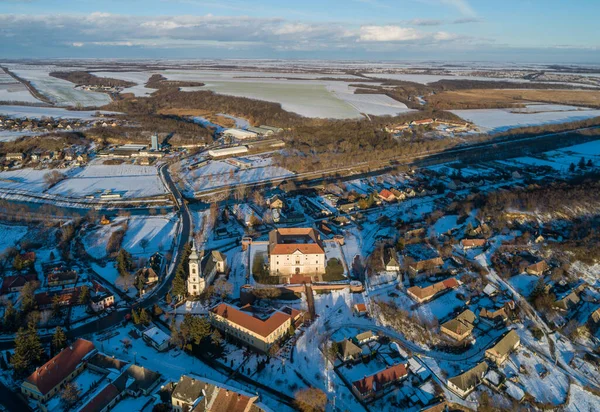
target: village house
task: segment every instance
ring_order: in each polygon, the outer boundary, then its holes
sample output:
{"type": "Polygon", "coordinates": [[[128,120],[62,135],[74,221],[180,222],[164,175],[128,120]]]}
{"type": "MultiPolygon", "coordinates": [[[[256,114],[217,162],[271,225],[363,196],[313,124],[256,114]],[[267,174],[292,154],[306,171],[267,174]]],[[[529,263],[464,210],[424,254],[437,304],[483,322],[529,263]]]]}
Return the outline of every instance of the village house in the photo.
{"type": "Polygon", "coordinates": [[[541,260],[541,261],[531,265],[526,268],[526,273],[530,275],[540,276],[544,274],[545,272],[549,270],[549,266],[545,260],[541,260]]]}
{"type": "Polygon", "coordinates": [[[268,247],[269,255],[269,266],[271,275],[280,275],[287,276],[303,274],[304,275],[313,275],[324,274],[326,263],[325,252],[319,235],[314,228],[281,228],[273,230],[269,233],[269,243],[268,247]]]}
{"type": "Polygon", "coordinates": [[[392,202],[396,200],[396,196],[389,190],[387,189],[383,189],[380,193],[379,191],[378,197],[382,200],[383,200],[387,202],[392,202]]]}
{"type": "Polygon", "coordinates": [[[450,278],[445,280],[426,287],[422,288],[418,286],[414,286],[407,289],[407,294],[414,300],[419,303],[427,302],[432,299],[437,295],[448,290],[457,288],[461,284],[454,278],[450,278]]]}
{"type": "Polygon", "coordinates": [[[170,336],[166,333],[156,326],[152,326],[147,329],[143,332],[142,337],[144,341],[155,349],[160,352],[164,351],[168,349],[170,344],[170,336]]]}
{"type": "Polygon", "coordinates": [[[461,242],[461,247],[465,250],[471,249],[474,248],[480,248],[484,247],[487,243],[486,239],[462,239],[461,242]]]}
{"type": "Polygon", "coordinates": [[[218,251],[214,250],[205,256],[202,250],[199,256],[194,242],[189,259],[189,276],[187,282],[187,289],[189,294],[193,296],[197,296],[203,293],[206,289],[213,281],[217,274],[224,274],[227,270],[226,256],[218,251]]]}
{"type": "Polygon", "coordinates": [[[474,324],[476,319],[475,314],[470,310],[465,310],[453,319],[450,320],[442,324],[440,328],[441,332],[460,342],[470,336],[474,328],[474,324]]]}
{"type": "Polygon", "coordinates": [[[136,279],[140,278],[143,280],[144,284],[149,285],[157,283],[159,281],[159,277],[153,269],[149,267],[143,267],[145,268],[141,268],[136,272],[135,277],[136,279]]]}
{"type": "Polygon", "coordinates": [[[268,199],[267,198],[267,203],[270,209],[283,209],[285,206],[285,202],[280,196],[276,195],[272,197],[268,199]]]}
{"type": "Polygon", "coordinates": [[[21,385],[21,391],[23,395],[37,402],[40,406],[52,397],[68,382],[72,380],[84,370],[85,366],[84,360],[96,353],[96,350],[92,342],[83,339],[79,339],[71,345],[64,349],[53,358],[30,375],[21,385]]]}
{"type": "Polygon", "coordinates": [[[509,309],[508,304],[506,304],[499,307],[488,308],[484,307],[480,308],[479,317],[485,320],[487,320],[493,323],[503,322],[507,321],[509,317],[508,313],[509,309]]]}
{"type": "Polygon", "coordinates": [[[366,305],[363,303],[358,303],[353,306],[354,313],[355,313],[359,316],[366,316],[368,313],[366,305]]]}
{"type": "Polygon", "coordinates": [[[64,270],[59,269],[48,272],[46,276],[46,283],[48,287],[52,287],[69,285],[73,285],[77,283],[78,277],[77,272],[73,270],[64,270]]]}
{"type": "Polygon", "coordinates": [[[114,298],[114,294],[110,292],[99,283],[95,281],[92,281],[92,291],[90,301],[90,306],[93,312],[99,312],[104,310],[114,305],[115,301],[114,298]]]}
{"type": "Polygon", "coordinates": [[[23,288],[28,282],[35,282],[38,280],[37,275],[31,274],[23,275],[19,274],[19,275],[6,276],[3,278],[2,285],[0,292],[1,295],[7,294],[9,293],[20,292],[23,288]]]}
{"type": "Polygon", "coordinates": [[[199,379],[183,375],[176,384],[171,396],[171,400],[173,411],[178,412],[231,412],[235,411],[244,412],[262,412],[263,408],[258,405],[259,396],[249,394],[227,387],[225,387],[215,382],[205,379],[199,379]]]}
{"type": "Polygon", "coordinates": [[[351,341],[347,339],[343,340],[343,341],[336,343],[338,349],[337,353],[338,357],[343,361],[341,362],[357,361],[361,359],[362,349],[356,345],[351,341]]]}
{"type": "Polygon", "coordinates": [[[408,267],[411,272],[415,274],[425,270],[433,270],[443,265],[443,261],[436,250],[426,243],[415,243],[406,245],[403,252],[404,254],[405,263],[408,263],[408,267]]]}
{"type": "Polygon", "coordinates": [[[384,251],[384,266],[386,271],[391,272],[399,272],[401,268],[400,267],[400,263],[398,262],[398,258],[396,252],[393,248],[386,248],[384,251]]]}
{"type": "Polygon", "coordinates": [[[376,398],[384,394],[385,389],[404,378],[408,375],[407,364],[397,364],[352,383],[352,390],[355,394],[357,396],[364,401],[376,398]]]}
{"type": "Polygon", "coordinates": [[[353,339],[357,345],[363,345],[373,341],[377,341],[377,337],[371,330],[357,334],[353,339]]]}
{"type": "Polygon", "coordinates": [[[448,388],[463,399],[467,397],[482,381],[484,376],[488,370],[488,366],[486,362],[482,361],[477,366],[454,377],[448,379],[447,384],[448,388]]]}
{"type": "Polygon", "coordinates": [[[494,346],[490,348],[485,351],[485,357],[496,363],[499,367],[507,360],[510,353],[518,347],[520,343],[520,339],[518,334],[513,330],[511,330],[498,341],[494,346]]]}
{"type": "Polygon", "coordinates": [[[22,161],[25,157],[26,156],[22,153],[12,152],[14,153],[7,153],[5,157],[7,161],[22,161]]]}
{"type": "Polygon", "coordinates": [[[287,307],[285,307],[280,310],[265,312],[258,311],[249,305],[239,308],[223,303],[213,307],[209,312],[209,319],[212,325],[224,333],[257,350],[264,353],[268,352],[271,347],[283,339],[290,331],[292,326],[297,328],[303,319],[303,312],[287,307]]]}

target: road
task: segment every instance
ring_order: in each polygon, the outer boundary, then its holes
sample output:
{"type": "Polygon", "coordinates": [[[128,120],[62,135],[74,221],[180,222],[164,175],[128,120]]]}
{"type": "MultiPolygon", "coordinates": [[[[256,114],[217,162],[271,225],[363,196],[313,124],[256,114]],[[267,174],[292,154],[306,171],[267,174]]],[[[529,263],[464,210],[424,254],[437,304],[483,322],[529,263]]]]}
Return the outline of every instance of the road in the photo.
{"type": "MultiPolygon", "coordinates": [[[[137,302],[134,306],[136,308],[150,308],[162,298],[169,290],[177,267],[181,261],[185,244],[189,241],[192,231],[193,220],[190,211],[179,190],[173,181],[168,171],[168,163],[159,168],[159,172],[161,177],[173,196],[179,211],[181,222],[181,229],[178,243],[175,251],[173,255],[173,261],[167,269],[163,282],[142,300],[137,302]]],[[[66,332],[68,337],[74,339],[88,334],[97,333],[117,325],[123,321],[125,314],[130,313],[130,309],[120,309],[114,311],[103,317],[80,326],[71,329],[66,332]]],[[[0,342],[0,350],[11,349],[14,345],[14,340],[0,342]]],[[[42,341],[47,342],[51,340],[51,334],[42,338],[42,341]]]]}

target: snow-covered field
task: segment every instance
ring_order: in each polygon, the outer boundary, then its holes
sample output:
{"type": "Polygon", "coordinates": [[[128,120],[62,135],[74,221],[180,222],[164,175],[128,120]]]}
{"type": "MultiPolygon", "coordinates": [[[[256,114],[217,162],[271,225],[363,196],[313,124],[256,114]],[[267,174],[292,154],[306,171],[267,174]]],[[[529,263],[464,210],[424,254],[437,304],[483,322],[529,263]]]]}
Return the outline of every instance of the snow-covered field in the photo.
{"type": "Polygon", "coordinates": [[[482,109],[460,110],[452,110],[451,112],[468,121],[472,122],[484,131],[495,132],[501,132],[513,128],[578,121],[600,116],[600,110],[575,108],[569,111],[562,105],[553,109],[552,105],[546,105],[545,111],[539,111],[539,105],[530,105],[527,110],[530,112],[522,112],[518,113],[513,109],[482,109]]]}
{"type": "Polygon", "coordinates": [[[75,84],[65,80],[52,77],[48,73],[57,70],[63,70],[65,69],[51,66],[8,65],[11,71],[21,78],[28,81],[42,94],[59,106],[74,106],[78,105],[87,106],[102,106],[112,102],[108,94],[75,89],[75,84]]]}
{"type": "Polygon", "coordinates": [[[0,224],[0,256],[7,248],[12,247],[27,233],[28,228],[25,226],[17,226],[0,224]]]}
{"type": "Polygon", "coordinates": [[[40,101],[33,96],[25,86],[19,83],[8,84],[4,84],[0,83],[0,101],[13,102],[40,103],[40,101]]]}
{"type": "Polygon", "coordinates": [[[365,113],[373,115],[397,115],[397,114],[411,111],[405,104],[397,101],[383,94],[354,94],[355,87],[349,87],[346,83],[332,82],[327,87],[335,96],[351,105],[360,113],[365,113]]]}
{"type": "Polygon", "coordinates": [[[382,73],[365,73],[366,76],[382,79],[388,79],[412,82],[416,83],[425,84],[433,83],[442,80],[462,80],[485,81],[503,81],[519,83],[528,83],[530,80],[520,79],[501,78],[455,75],[451,74],[441,75],[417,74],[408,74],[396,73],[392,74],[382,73]]]}
{"type": "Polygon", "coordinates": [[[135,255],[143,254],[149,256],[158,251],[167,252],[176,240],[176,227],[177,219],[174,214],[170,214],[163,217],[159,216],[154,217],[140,216],[131,217],[128,222],[128,228],[123,243],[123,248],[135,255]],[[143,238],[149,241],[145,249],[141,245],[143,238]]]}
{"type": "Polygon", "coordinates": [[[30,192],[39,193],[43,192],[46,187],[44,180],[44,176],[49,170],[38,170],[30,168],[24,168],[24,169],[5,171],[0,172],[0,189],[18,189],[30,192]]]}
{"type": "Polygon", "coordinates": [[[104,258],[106,255],[106,247],[111,235],[116,231],[123,228],[122,224],[124,220],[120,218],[116,220],[111,224],[98,227],[96,230],[87,232],[83,239],[84,246],[87,253],[95,258],[100,259],[104,258]]]}
{"type": "Polygon", "coordinates": [[[271,179],[289,176],[294,174],[288,170],[277,166],[272,166],[272,160],[270,157],[258,156],[248,156],[243,158],[251,161],[251,166],[247,169],[239,169],[235,166],[225,161],[211,161],[206,165],[197,169],[191,170],[188,169],[183,176],[186,184],[187,191],[202,191],[224,187],[229,185],[242,183],[246,184],[259,182],[271,179]]]}
{"type": "Polygon", "coordinates": [[[109,115],[112,114],[118,114],[115,112],[86,110],[88,111],[73,111],[62,108],[52,107],[37,107],[29,106],[7,105],[0,105],[0,114],[6,116],[18,118],[26,117],[40,119],[44,117],[87,120],[91,120],[95,118],[97,113],[109,115]]]}
{"type": "Polygon", "coordinates": [[[109,190],[114,193],[121,194],[121,198],[138,198],[155,196],[165,194],[167,190],[159,177],[157,168],[153,166],[141,166],[129,163],[124,163],[120,165],[103,165],[100,161],[96,161],[82,169],[77,169],[65,180],[50,189],[47,193],[73,197],[84,197],[109,190]]]}

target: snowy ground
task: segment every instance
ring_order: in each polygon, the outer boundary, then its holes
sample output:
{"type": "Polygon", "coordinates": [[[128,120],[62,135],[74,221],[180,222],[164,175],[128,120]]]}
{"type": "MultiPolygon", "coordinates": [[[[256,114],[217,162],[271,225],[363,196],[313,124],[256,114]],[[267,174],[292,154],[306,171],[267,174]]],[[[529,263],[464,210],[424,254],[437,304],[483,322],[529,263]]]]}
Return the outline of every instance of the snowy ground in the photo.
{"type": "Polygon", "coordinates": [[[47,185],[44,181],[44,176],[49,170],[38,170],[30,168],[25,168],[23,169],[4,171],[0,172],[0,189],[18,189],[36,193],[41,193],[45,190],[47,185]]]}
{"type": "Polygon", "coordinates": [[[262,155],[248,156],[242,158],[251,161],[251,166],[247,169],[241,169],[225,161],[211,161],[206,165],[197,169],[185,171],[183,177],[185,181],[186,189],[191,192],[199,191],[203,191],[225,187],[235,184],[243,183],[245,184],[254,183],[281,177],[292,176],[293,173],[283,168],[276,166],[272,166],[272,158],[262,155]]]}
{"type": "Polygon", "coordinates": [[[123,247],[128,251],[134,255],[140,255],[149,256],[158,251],[164,252],[170,250],[172,245],[176,240],[176,233],[177,219],[175,214],[170,214],[163,217],[141,216],[134,216],[129,219],[128,224],[128,229],[123,240],[123,247]],[[150,241],[144,251],[141,244],[143,239],[150,241]]]}
{"type": "Polygon", "coordinates": [[[42,94],[59,106],[74,106],[79,105],[84,106],[102,106],[112,102],[108,94],[96,92],[75,89],[75,84],[65,80],[52,77],[48,73],[61,69],[54,66],[43,66],[37,65],[33,66],[9,64],[10,70],[20,77],[28,81],[42,94]]]}
{"type": "Polygon", "coordinates": [[[16,226],[10,225],[0,224],[0,256],[7,248],[15,246],[16,242],[17,242],[27,234],[28,228],[25,226],[16,226]]]}
{"type": "Polygon", "coordinates": [[[565,111],[563,106],[557,110],[552,110],[539,112],[517,113],[512,109],[482,109],[460,110],[452,110],[451,112],[468,121],[472,122],[483,130],[491,132],[499,132],[514,128],[529,126],[570,122],[578,121],[600,116],[600,110],[584,109],[565,111]]]}
{"type": "MultiPolygon", "coordinates": [[[[99,340],[95,334],[91,339],[99,350],[107,354],[132,363],[135,361],[142,366],[154,371],[160,372],[167,381],[177,382],[183,374],[212,380],[249,393],[256,393],[255,388],[231,379],[226,375],[211,368],[197,359],[178,350],[159,353],[145,343],[141,337],[136,339],[132,338],[128,333],[130,327],[117,328],[118,335],[103,341],[99,340]],[[130,340],[132,345],[129,349],[125,348],[122,342],[125,338],[130,340]]],[[[270,397],[260,393],[260,400],[275,411],[287,412],[291,409],[281,405],[270,397]]]]}
{"type": "Polygon", "coordinates": [[[123,228],[122,222],[126,219],[117,219],[110,224],[97,227],[95,230],[87,232],[83,238],[83,242],[86,252],[95,258],[100,259],[104,258],[106,255],[106,247],[112,234],[116,231],[123,228]]]}
{"type": "Polygon", "coordinates": [[[589,392],[585,390],[578,385],[572,384],[570,387],[569,397],[569,401],[565,407],[565,410],[570,412],[595,411],[600,410],[600,397],[589,392]]]}
{"type": "Polygon", "coordinates": [[[46,117],[86,120],[93,120],[98,113],[107,115],[116,114],[116,112],[84,110],[85,111],[73,111],[56,107],[41,107],[29,106],[7,105],[0,105],[0,114],[6,116],[17,118],[23,118],[23,117],[40,119],[46,117]]]}
{"type": "Polygon", "coordinates": [[[48,193],[72,197],[83,197],[104,192],[109,190],[113,193],[121,194],[121,198],[138,198],[155,196],[165,194],[167,190],[159,177],[157,168],[153,166],[141,166],[129,163],[124,163],[120,165],[103,165],[99,159],[83,168],[74,169],[67,179],[61,182],[49,190],[48,193]]]}
{"type": "Polygon", "coordinates": [[[526,392],[530,394],[539,402],[550,403],[555,405],[559,405],[565,402],[569,385],[569,378],[557,367],[543,358],[528,350],[520,349],[510,356],[510,360],[506,363],[503,369],[504,374],[510,377],[518,375],[520,385],[526,392]],[[525,369],[525,372],[520,372],[521,367],[525,369]],[[546,374],[543,378],[539,374],[546,374]]]}
{"type": "Polygon", "coordinates": [[[37,103],[41,103],[38,99],[33,96],[25,86],[19,83],[8,84],[4,84],[0,83],[0,101],[13,102],[37,103]]]}

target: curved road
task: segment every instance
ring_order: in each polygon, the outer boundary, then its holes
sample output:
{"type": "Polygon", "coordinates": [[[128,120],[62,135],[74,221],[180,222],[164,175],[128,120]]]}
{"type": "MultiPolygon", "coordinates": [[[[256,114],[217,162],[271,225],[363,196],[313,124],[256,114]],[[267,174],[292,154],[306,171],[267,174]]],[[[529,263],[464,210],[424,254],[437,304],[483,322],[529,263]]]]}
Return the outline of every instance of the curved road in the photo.
{"type": "MultiPolygon", "coordinates": [[[[189,210],[179,190],[171,178],[168,172],[168,164],[165,164],[159,168],[159,173],[164,183],[169,189],[175,200],[179,213],[181,221],[181,228],[180,237],[174,255],[172,264],[167,267],[167,272],[163,281],[152,293],[142,300],[134,304],[133,307],[138,308],[150,308],[162,298],[169,291],[176,269],[182,258],[182,252],[185,245],[190,239],[192,228],[192,218],[189,210]]],[[[126,314],[130,313],[130,309],[120,309],[110,313],[106,316],[87,323],[81,326],[69,329],[66,333],[69,338],[77,338],[88,334],[97,333],[114,326],[123,321],[126,314]]],[[[11,349],[14,345],[14,340],[0,342],[0,350],[11,349]]],[[[42,336],[42,341],[47,341],[51,340],[51,335],[42,336]]]]}

